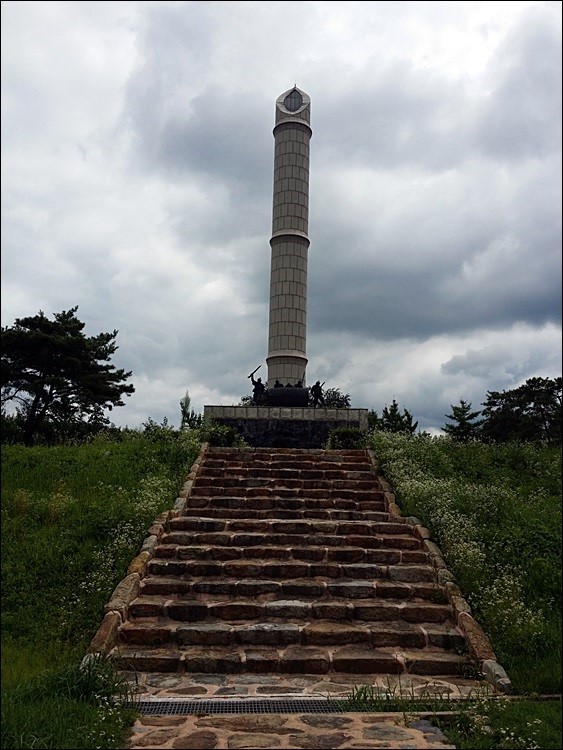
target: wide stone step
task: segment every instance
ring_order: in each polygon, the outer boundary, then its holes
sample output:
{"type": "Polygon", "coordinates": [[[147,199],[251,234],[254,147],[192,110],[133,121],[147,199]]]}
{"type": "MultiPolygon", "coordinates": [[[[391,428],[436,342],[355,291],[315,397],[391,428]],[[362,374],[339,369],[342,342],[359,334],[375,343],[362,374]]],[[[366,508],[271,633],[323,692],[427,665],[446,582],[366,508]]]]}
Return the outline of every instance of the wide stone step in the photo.
{"type": "Polygon", "coordinates": [[[333,467],[327,468],[304,468],[300,467],[281,468],[266,464],[261,464],[256,466],[240,464],[227,464],[222,466],[210,465],[205,462],[201,467],[198,473],[198,478],[230,479],[235,478],[239,480],[251,479],[274,480],[280,484],[287,480],[298,480],[310,482],[337,481],[367,481],[379,487],[379,480],[372,468],[362,466],[351,470],[344,467],[338,469],[333,467]]]}
{"type": "Polygon", "coordinates": [[[378,597],[358,599],[348,602],[323,599],[323,593],[309,602],[297,591],[280,592],[279,596],[292,596],[300,598],[287,599],[279,598],[273,599],[263,595],[259,598],[251,598],[247,595],[232,599],[195,593],[172,597],[164,595],[148,595],[144,592],[129,605],[129,617],[132,621],[151,617],[183,622],[198,622],[210,620],[219,620],[231,622],[242,621],[247,624],[253,621],[279,619],[292,622],[299,621],[321,620],[342,622],[429,623],[436,624],[449,622],[452,612],[448,604],[416,600],[400,601],[378,597]]]}
{"type": "Polygon", "coordinates": [[[271,487],[325,489],[379,490],[381,490],[379,483],[375,478],[357,479],[342,478],[338,479],[305,479],[301,476],[290,478],[280,478],[279,473],[274,471],[270,477],[229,476],[219,470],[216,476],[209,476],[204,472],[198,473],[195,486],[199,488],[204,486],[223,487],[236,487],[242,485],[249,487],[271,487]]]}
{"type": "Polygon", "coordinates": [[[142,583],[142,595],[190,596],[211,595],[217,597],[250,597],[259,599],[265,597],[269,600],[275,598],[298,597],[324,599],[329,602],[348,597],[353,600],[380,598],[401,600],[418,599],[441,603],[445,602],[445,595],[441,586],[434,581],[415,581],[407,582],[384,580],[369,581],[363,580],[333,580],[325,578],[307,578],[291,580],[255,579],[230,580],[223,577],[187,578],[180,576],[148,575],[142,583]]]}
{"type": "MultiPolygon", "coordinates": [[[[332,508],[323,508],[313,509],[300,507],[293,509],[285,509],[273,508],[261,511],[260,518],[276,518],[282,521],[288,519],[294,521],[316,519],[327,521],[385,521],[389,520],[389,514],[384,511],[354,510],[336,510],[332,508]]],[[[181,516],[173,520],[175,527],[181,528],[181,518],[240,518],[244,519],[248,518],[248,511],[244,508],[227,508],[209,507],[209,502],[215,502],[205,500],[200,508],[193,507],[190,501],[190,507],[184,509],[181,516]]],[[[292,501],[294,505],[298,505],[301,500],[292,501]]],[[[245,503],[237,498],[241,506],[245,503]]]]}
{"type": "Polygon", "coordinates": [[[371,466],[365,450],[349,451],[329,451],[322,449],[263,449],[241,448],[237,449],[213,447],[206,453],[205,460],[206,465],[214,465],[223,462],[229,465],[253,465],[268,464],[282,467],[287,464],[314,468],[321,467],[325,468],[344,466],[350,467],[358,465],[371,466]]]}
{"type": "Polygon", "coordinates": [[[384,564],[428,564],[428,554],[420,550],[380,549],[367,549],[360,547],[343,546],[333,547],[306,545],[284,546],[242,547],[221,547],[205,545],[200,546],[190,545],[182,546],[170,543],[162,543],[155,549],[155,557],[160,559],[203,560],[244,560],[250,558],[259,558],[265,560],[290,560],[314,562],[361,563],[384,564]]]}
{"type": "Polygon", "coordinates": [[[253,498],[251,497],[316,499],[321,500],[328,499],[353,500],[357,502],[384,502],[383,492],[377,489],[358,489],[329,487],[321,488],[315,485],[310,487],[266,486],[248,486],[243,482],[228,482],[226,487],[218,481],[212,484],[199,483],[196,479],[191,495],[193,497],[219,497],[223,496],[253,498]]]}
{"type": "Polygon", "coordinates": [[[242,492],[235,496],[231,494],[216,496],[211,493],[201,496],[191,494],[187,504],[190,509],[206,509],[211,508],[215,510],[230,509],[239,509],[248,511],[285,510],[303,511],[334,510],[342,510],[358,512],[385,512],[385,505],[383,497],[376,496],[371,499],[358,501],[353,499],[331,498],[324,497],[318,498],[298,498],[292,495],[287,497],[278,497],[271,495],[246,497],[242,492]]]}
{"type": "Polygon", "coordinates": [[[372,479],[377,482],[378,476],[371,465],[366,461],[350,464],[344,463],[308,461],[303,459],[244,462],[236,461],[218,460],[211,458],[206,458],[205,462],[201,464],[199,471],[210,477],[215,476],[239,476],[254,477],[277,476],[283,481],[283,479],[299,478],[311,480],[334,479],[372,479]]]}
{"type": "Polygon", "coordinates": [[[207,518],[203,511],[198,517],[181,516],[171,519],[170,524],[171,534],[177,531],[214,532],[234,533],[239,532],[276,534],[301,534],[305,535],[320,534],[375,536],[410,536],[418,541],[411,529],[407,524],[388,521],[326,521],[317,519],[293,520],[254,518],[239,519],[207,518]]]}
{"type": "Polygon", "coordinates": [[[352,645],[332,647],[291,645],[283,647],[267,646],[210,647],[192,646],[182,647],[171,643],[159,648],[144,648],[120,645],[111,653],[118,669],[142,672],[177,672],[221,674],[243,673],[325,674],[332,672],[363,674],[403,674],[439,676],[444,675],[462,675],[467,662],[467,657],[442,651],[406,650],[396,651],[391,648],[372,648],[360,645],[352,645]]]}
{"type": "MultiPolygon", "coordinates": [[[[249,558],[238,560],[189,560],[154,558],[149,562],[148,570],[151,575],[224,576],[237,579],[248,578],[283,578],[292,580],[298,578],[326,577],[332,579],[359,579],[372,581],[376,579],[407,582],[414,581],[418,582],[435,580],[436,576],[435,570],[429,565],[388,565],[369,563],[322,563],[290,560],[284,561],[275,561],[249,558]]],[[[263,544],[268,544],[265,536],[263,544]]],[[[240,546],[236,543],[232,546],[240,546]]]]}
{"type": "Polygon", "coordinates": [[[259,621],[239,623],[230,623],[223,620],[210,620],[194,623],[178,622],[165,617],[152,617],[148,619],[140,618],[123,624],[119,633],[120,642],[129,645],[151,646],[169,644],[181,646],[240,646],[284,646],[292,644],[307,646],[339,646],[359,644],[376,648],[385,647],[396,647],[414,649],[430,649],[435,647],[456,650],[462,649],[464,645],[463,635],[450,623],[426,624],[416,624],[407,621],[387,622],[339,622],[331,620],[316,620],[300,622],[283,622],[259,621]]]}
{"type": "MultiPolygon", "coordinates": [[[[176,531],[166,534],[162,539],[162,543],[183,546],[256,547],[263,547],[268,546],[274,536],[276,545],[293,546],[299,546],[303,544],[304,535],[296,533],[256,533],[176,531]]],[[[374,549],[416,550],[420,548],[420,541],[409,535],[390,534],[386,535],[380,534],[371,536],[358,534],[312,534],[307,536],[308,543],[313,546],[342,547],[347,546],[374,549]]]]}

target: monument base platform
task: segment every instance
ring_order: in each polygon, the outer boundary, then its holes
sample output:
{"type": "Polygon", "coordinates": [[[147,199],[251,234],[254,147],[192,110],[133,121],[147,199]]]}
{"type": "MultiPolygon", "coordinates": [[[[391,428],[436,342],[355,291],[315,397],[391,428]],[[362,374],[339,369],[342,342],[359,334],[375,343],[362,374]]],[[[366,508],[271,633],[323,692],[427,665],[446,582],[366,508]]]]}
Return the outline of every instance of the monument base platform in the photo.
{"type": "Polygon", "coordinates": [[[252,447],[322,448],[326,445],[330,430],[338,428],[354,428],[368,430],[368,409],[334,409],[322,407],[315,408],[305,407],[225,406],[204,406],[204,419],[233,427],[252,447]]]}

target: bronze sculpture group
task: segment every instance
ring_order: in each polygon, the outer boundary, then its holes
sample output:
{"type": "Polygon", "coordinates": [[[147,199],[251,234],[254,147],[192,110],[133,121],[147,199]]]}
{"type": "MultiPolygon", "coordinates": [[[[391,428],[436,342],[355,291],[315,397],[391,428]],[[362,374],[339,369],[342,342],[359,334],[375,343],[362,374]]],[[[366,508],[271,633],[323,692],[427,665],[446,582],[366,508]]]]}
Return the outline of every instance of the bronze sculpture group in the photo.
{"type": "MultiPolygon", "coordinates": [[[[253,388],[253,402],[258,406],[268,406],[268,390],[266,386],[260,378],[255,379],[254,376],[261,365],[247,376],[251,380],[253,388]]],[[[315,408],[320,405],[324,406],[325,403],[322,389],[325,383],[316,382],[310,389],[309,393],[312,407],[315,408]]],[[[303,381],[300,379],[294,384],[288,382],[285,386],[276,378],[273,388],[278,389],[282,388],[303,389],[303,381]]],[[[302,405],[303,399],[299,398],[299,405],[302,405]]],[[[310,401],[308,396],[307,401],[310,401]]]]}

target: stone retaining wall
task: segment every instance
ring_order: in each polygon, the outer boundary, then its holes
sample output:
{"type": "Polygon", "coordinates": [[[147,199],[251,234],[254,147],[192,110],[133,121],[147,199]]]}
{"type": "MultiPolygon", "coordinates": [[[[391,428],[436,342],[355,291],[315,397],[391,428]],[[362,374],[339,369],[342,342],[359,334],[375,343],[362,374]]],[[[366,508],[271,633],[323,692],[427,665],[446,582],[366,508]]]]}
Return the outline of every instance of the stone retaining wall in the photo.
{"type": "Polygon", "coordinates": [[[341,409],[300,407],[222,406],[204,406],[204,418],[232,427],[253,447],[321,448],[325,446],[330,430],[344,427],[368,430],[368,409],[341,409]]]}

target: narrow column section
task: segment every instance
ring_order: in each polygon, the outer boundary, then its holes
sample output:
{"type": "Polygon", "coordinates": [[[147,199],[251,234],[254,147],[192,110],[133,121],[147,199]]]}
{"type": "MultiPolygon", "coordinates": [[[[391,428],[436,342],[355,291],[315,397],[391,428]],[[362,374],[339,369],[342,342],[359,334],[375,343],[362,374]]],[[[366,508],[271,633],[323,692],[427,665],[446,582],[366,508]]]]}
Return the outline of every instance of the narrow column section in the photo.
{"type": "Polygon", "coordinates": [[[273,131],[275,142],[272,237],[270,241],[271,259],[268,363],[268,387],[272,388],[276,379],[284,385],[297,383],[300,379],[305,386],[307,360],[306,354],[307,263],[309,242],[308,234],[309,168],[309,144],[312,133],[310,125],[310,97],[295,86],[276,100],[276,123],[273,131]]]}

